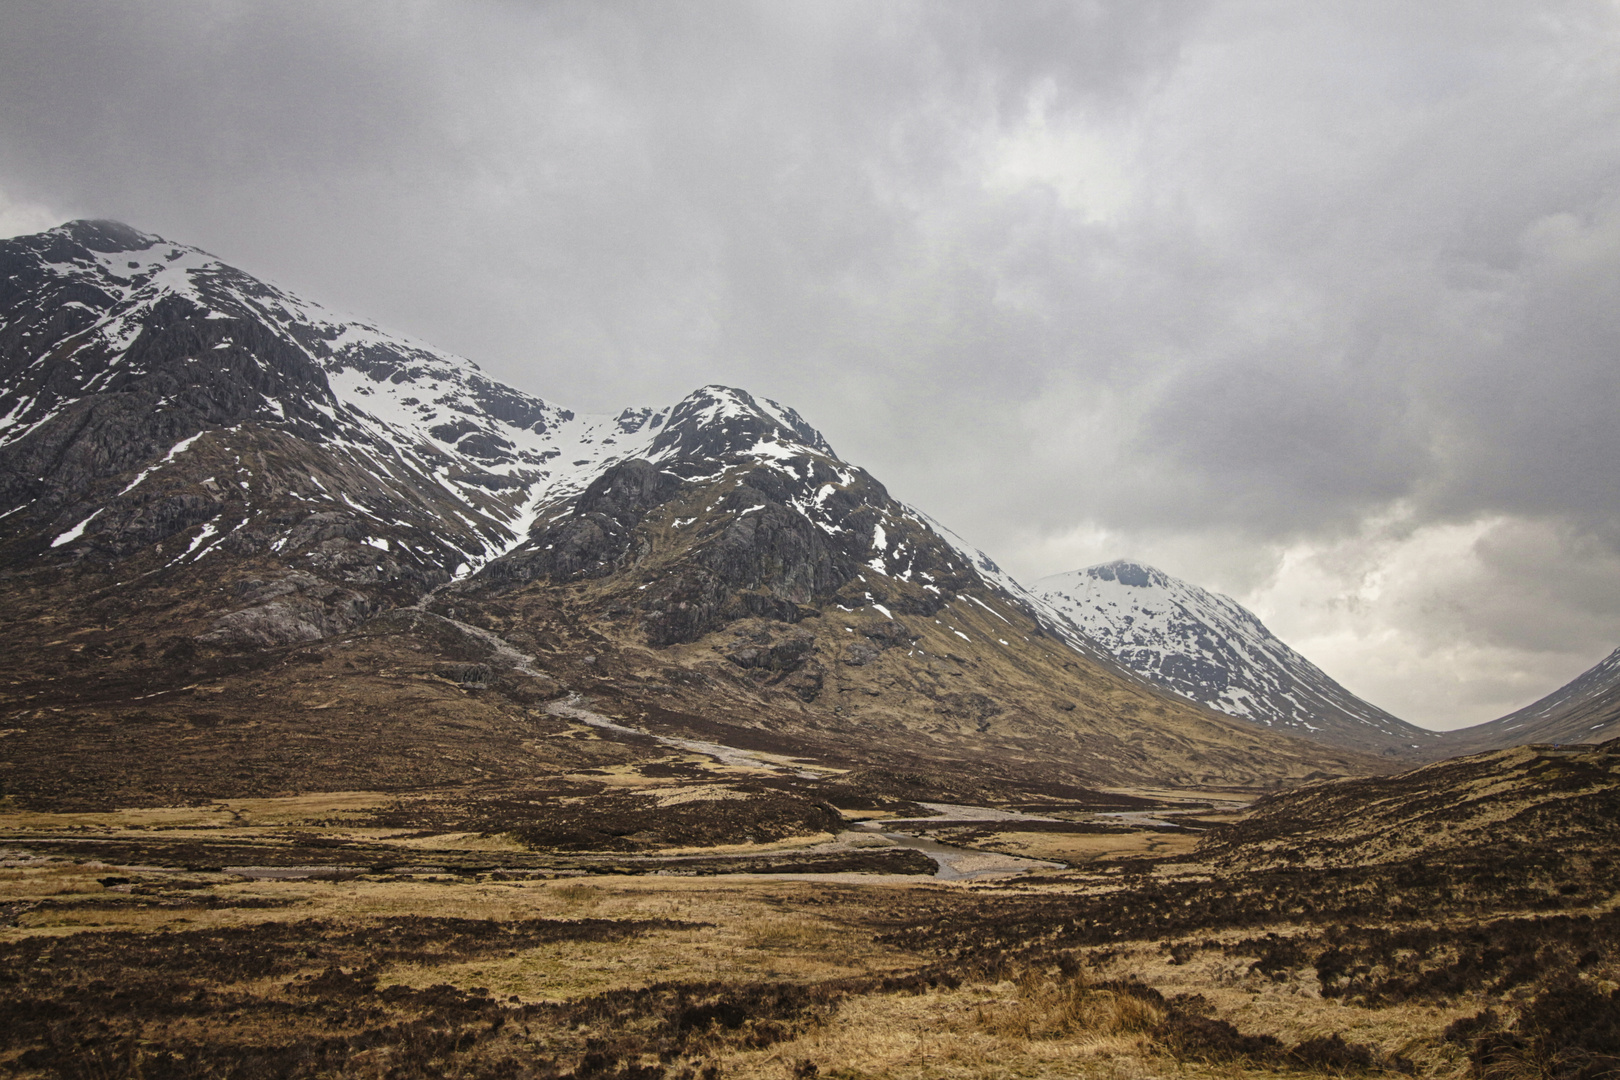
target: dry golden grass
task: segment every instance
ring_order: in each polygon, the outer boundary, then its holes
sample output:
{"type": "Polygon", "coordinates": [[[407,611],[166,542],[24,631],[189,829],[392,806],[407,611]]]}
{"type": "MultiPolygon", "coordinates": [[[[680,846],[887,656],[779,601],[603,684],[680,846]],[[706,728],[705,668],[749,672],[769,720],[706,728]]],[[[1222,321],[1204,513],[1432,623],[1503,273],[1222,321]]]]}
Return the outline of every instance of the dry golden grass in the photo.
{"type": "Polygon", "coordinates": [[[557,898],[562,905],[565,912],[590,912],[600,906],[604,895],[602,890],[597,886],[580,882],[567,882],[548,889],[550,896],[557,898]]]}
{"type": "Polygon", "coordinates": [[[45,863],[37,865],[0,868],[0,902],[25,901],[106,891],[96,879],[110,872],[98,864],[45,863]]]}
{"type": "Polygon", "coordinates": [[[630,941],[591,948],[568,942],[528,949],[508,957],[444,964],[402,964],[388,967],[378,980],[381,986],[399,985],[422,988],[445,983],[460,987],[485,987],[503,999],[515,996],[524,1002],[562,1002],[614,990],[639,987],[663,981],[693,977],[694,972],[703,972],[711,977],[725,974],[725,965],[703,962],[715,936],[713,929],[655,931],[630,941]]]}
{"type": "Polygon", "coordinates": [[[1121,834],[1078,834],[1005,831],[975,842],[976,847],[1029,858],[1077,862],[1111,858],[1171,857],[1189,855],[1196,849],[1198,835],[1145,829],[1121,834]]]}
{"type": "MultiPolygon", "coordinates": [[[[464,959],[399,961],[378,970],[378,986],[484,988],[500,1002],[565,1003],[664,983],[806,984],[915,969],[930,958],[877,943],[866,912],[893,897],[950,906],[971,901],[975,890],[960,887],[863,885],[830,897],[824,885],[789,881],[624,877],[511,882],[395,878],[238,882],[221,875],[172,875],[171,881],[199,884],[226,906],[75,911],[68,907],[24,913],[20,926],[0,929],[0,941],[115,929],[144,934],[311,920],[348,926],[428,913],[509,924],[534,919],[603,920],[673,919],[702,925],[653,929],[610,944],[566,940],[464,959]],[[265,899],[287,906],[238,909],[229,903],[265,899]]],[[[1185,963],[1173,964],[1164,943],[1137,941],[1109,949],[1061,972],[1023,968],[1010,977],[921,992],[860,992],[793,1024],[780,1040],[760,1047],[719,1033],[701,1043],[705,1057],[739,1080],[791,1080],[814,1064],[818,1080],[946,1080],[1079,1077],[1113,1080],[1174,1076],[1200,1080],[1278,1077],[1272,1066],[1175,1060],[1155,1033],[1166,1016],[1164,1005],[1103,982],[1138,979],[1166,996],[1201,994],[1213,1013],[1247,1032],[1273,1033],[1288,1045],[1335,1034],[1412,1058],[1425,1078],[1462,1080],[1468,1066],[1461,1051],[1436,1039],[1448,1023],[1475,1010],[1475,1003],[1364,1009],[1322,999],[1309,967],[1276,979],[1248,971],[1250,958],[1206,946],[1185,963]]],[[[105,891],[94,880],[109,871],[96,865],[48,864],[0,869],[0,897],[73,900],[105,891]]],[[[233,985],[229,992],[269,998],[287,992],[287,976],[233,985]]],[[[207,1035],[213,1020],[191,1016],[166,1032],[169,1039],[207,1035]]],[[[1280,926],[1199,935],[1200,943],[1294,931],[1280,926]]],[[[316,1023],[289,1019],[290,1027],[254,1037],[289,1038],[316,1023]]],[[[1510,1062],[1498,1080],[1531,1080],[1510,1062]]]]}
{"type": "MultiPolygon", "coordinates": [[[[1095,970],[1098,977],[1138,978],[1169,998],[1179,994],[1201,994],[1217,1014],[1244,1031],[1269,1032],[1292,1046],[1313,1038],[1341,1035],[1347,1041],[1373,1044],[1417,1061],[1425,1075],[1443,1076],[1466,1067],[1458,1047],[1441,1043],[1435,1036],[1452,1022],[1478,1011],[1478,1002],[1435,1003],[1407,1002],[1395,1008],[1365,1009],[1348,1007],[1338,1000],[1323,998],[1314,970],[1306,966],[1276,978],[1251,970],[1251,955],[1227,956],[1216,950],[1201,950],[1187,963],[1175,964],[1162,943],[1125,946],[1117,950],[1095,970]]],[[[1276,933],[1285,936],[1298,931],[1284,925],[1198,935],[1195,941],[1224,943],[1276,933]]]]}
{"type": "Polygon", "coordinates": [[[1098,987],[1084,977],[1054,978],[1033,969],[1022,974],[1014,984],[1012,999],[978,1007],[974,1019],[978,1027],[1004,1039],[1025,1040],[1139,1034],[1150,1030],[1164,1020],[1164,1009],[1146,1000],[1114,989],[1098,987]]]}
{"type": "Polygon", "coordinates": [[[352,791],[348,792],[323,792],[277,798],[241,798],[220,800],[201,806],[127,808],[93,812],[53,813],[23,810],[0,804],[0,831],[67,832],[82,829],[109,830],[184,830],[191,834],[200,829],[230,830],[249,826],[278,827],[305,825],[315,822],[360,824],[368,820],[366,813],[390,804],[396,797],[376,792],[352,791]]]}
{"type": "MultiPolygon", "coordinates": [[[[756,1010],[741,1028],[715,1027],[692,1036],[691,1053],[736,1078],[794,1078],[890,1080],[1052,1078],[1233,1080],[1298,1074],[1305,1069],[1276,1056],[1208,1064],[1166,1034],[1189,1015],[1177,995],[1198,996],[1197,1009],[1246,1033],[1276,1036],[1282,1050],[1334,1036],[1410,1060],[1425,1080],[1529,1080],[1546,1063],[1506,1056],[1484,1078],[1471,1073],[1466,1048],[1440,1040],[1448,1024],[1478,1012],[1485,999],[1476,994],[1369,1007],[1323,997],[1313,961],[1288,970],[1255,970],[1252,939],[1313,934],[1320,952],[1323,924],[1305,920],[1254,926],[1237,910],[1237,922],[1184,924],[1161,939],[1155,924],[1081,947],[1071,935],[1086,901],[1118,896],[1097,920],[1120,917],[1164,882],[1222,888],[1214,868],[1165,857],[1185,855],[1192,838],[1177,833],[1093,834],[1023,833],[1007,830],[984,844],[1023,856],[1159,856],[1153,873],[1070,872],[996,886],[824,877],[812,881],[743,877],[580,876],[551,878],[513,874],[359,874],[346,880],[246,880],[223,873],[121,869],[94,862],[15,858],[0,870],[0,944],[62,949],[58,939],[118,930],[151,944],[173,931],[209,932],[280,923],[271,933],[362,935],[393,921],[485,920],[503,927],[541,920],[569,920],[595,935],[441,952],[436,946],[388,955],[366,969],[379,988],[487,990],[495,1008],[521,1013],[520,1003],[573,1008],[600,995],[634,995],[649,988],[697,987],[698,1000],[765,1001],[778,987],[837,988],[821,1005],[773,1020],[756,1010]],[[976,928],[968,950],[889,932],[936,922],[976,928]],[[912,979],[896,992],[875,983],[885,973],[912,979]],[[636,929],[603,934],[599,921],[636,921],[636,929]],[[952,978],[918,984],[916,973],[942,970],[952,978]],[[1023,904],[1039,919],[1013,920],[1023,904]],[[1132,980],[1164,997],[1128,990],[1132,980]],[[134,879],[108,889],[100,878],[134,879]]],[[[33,826],[77,837],[97,828],[173,836],[266,838],[294,827],[327,837],[360,836],[407,851],[484,852],[514,850],[505,838],[461,831],[411,837],[392,830],[343,824],[344,813],[362,813],[376,795],[349,794],[233,804],[199,809],[37,816],[33,826]]],[[[162,1036],[172,1044],[190,1039],[323,1037],[347,1013],[334,1004],[332,1016],[287,1018],[285,1029],[232,1030],[230,1016],[180,1010],[162,1036]]],[[[323,975],[331,961],[298,947],[287,952],[295,973],[208,985],[207,992],[303,1002],[296,982],[323,975]]],[[[571,1040],[564,1065],[573,1068],[586,1038],[618,1037],[648,1014],[545,1037],[571,1040]]],[[[776,843],[688,849],[695,854],[803,849],[835,838],[823,833],[776,843]]],[[[1606,961],[1583,969],[1590,980],[1614,976],[1606,961]]],[[[394,1060],[381,1048],[349,1069],[394,1060]]],[[[1589,909],[1595,914],[1620,902],[1608,898],[1589,909]]],[[[263,940],[257,931],[219,941],[263,940]]],[[[1492,1007],[1515,1007],[1499,994],[1492,1007]]]]}
{"type": "Polygon", "coordinates": [[[839,941],[840,935],[822,921],[801,915],[796,917],[779,917],[773,916],[745,919],[731,929],[740,936],[745,948],[805,951],[819,951],[827,949],[839,941]]]}
{"type": "Polygon", "coordinates": [[[801,1074],[806,1062],[815,1065],[817,1077],[881,1080],[1010,1080],[1015,1077],[1092,1077],[1124,1080],[1181,1072],[1175,1063],[1157,1056],[1141,1033],[1157,1020],[1150,1008],[1101,990],[1087,997],[1020,982],[970,986],[918,995],[872,995],[842,1003],[833,1016],[800,1037],[762,1051],[731,1054],[724,1061],[727,1076],[779,1080],[801,1074]]]}

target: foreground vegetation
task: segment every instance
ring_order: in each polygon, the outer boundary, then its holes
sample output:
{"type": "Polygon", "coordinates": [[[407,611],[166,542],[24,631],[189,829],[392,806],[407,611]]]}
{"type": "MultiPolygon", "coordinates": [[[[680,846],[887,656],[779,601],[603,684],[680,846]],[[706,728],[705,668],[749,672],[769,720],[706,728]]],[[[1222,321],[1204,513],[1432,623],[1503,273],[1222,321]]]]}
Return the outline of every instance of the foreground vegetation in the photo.
{"type": "MultiPolygon", "coordinates": [[[[1540,766],[1508,759],[1501,774],[1533,777],[1585,826],[1558,831],[1556,850],[1511,836],[1512,815],[1465,843],[1338,865],[1313,853],[1349,844],[1299,841],[1300,858],[1281,857],[1278,807],[1269,799],[1236,828],[1219,826],[1220,812],[1182,817],[1184,829],[1215,825],[1197,849],[1161,827],[1063,832],[1050,822],[940,829],[956,842],[1067,853],[1064,869],[946,885],[916,871],[914,851],[875,848],[892,860],[805,867],[792,861],[828,838],[808,836],[644,864],[619,855],[541,852],[503,836],[355,826],[364,795],[258,801],[255,818],[212,807],[100,816],[5,813],[0,895],[0,1065],[17,1076],[266,1077],[1097,1077],[1394,1074],[1595,1080],[1620,1070],[1620,859],[1615,858],[1611,753],[1540,766]],[[209,862],[234,843],[277,864],[225,870],[209,862]],[[375,852],[391,844],[418,860],[382,867],[375,852]],[[355,851],[363,833],[372,845],[365,860],[333,861],[332,852],[355,851]],[[145,866],[110,856],[138,840],[145,866]]],[[[1456,806],[1429,796],[1441,779],[1424,787],[1411,812],[1455,815],[1456,806]]],[[[1457,775],[1501,801],[1475,765],[1457,775]]],[[[1377,791],[1386,817],[1401,780],[1377,791]]],[[[1523,812],[1550,829],[1546,800],[1523,812]]]]}

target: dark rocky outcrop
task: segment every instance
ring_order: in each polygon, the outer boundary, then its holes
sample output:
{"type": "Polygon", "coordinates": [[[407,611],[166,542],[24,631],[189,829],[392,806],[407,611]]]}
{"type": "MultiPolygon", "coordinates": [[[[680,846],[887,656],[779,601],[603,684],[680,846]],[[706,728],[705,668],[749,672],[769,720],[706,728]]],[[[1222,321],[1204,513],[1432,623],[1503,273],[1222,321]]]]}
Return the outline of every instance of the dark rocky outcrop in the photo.
{"type": "Polygon", "coordinates": [[[567,516],[533,534],[523,548],[483,571],[481,583],[491,589],[510,588],[538,579],[556,582],[604,576],[633,563],[635,554],[644,553],[644,547],[633,550],[634,530],[647,513],[674,498],[686,485],[679,477],[639,458],[610,468],[588,486],[567,516]]]}
{"type": "Polygon", "coordinates": [[[883,650],[867,641],[859,641],[851,644],[846,647],[843,659],[844,663],[854,666],[863,666],[879,659],[883,650]]]}
{"type": "Polygon", "coordinates": [[[784,673],[800,670],[816,645],[814,635],[800,631],[778,636],[765,629],[751,634],[740,635],[736,643],[724,654],[729,661],[741,668],[784,673]]]}
{"type": "Polygon", "coordinates": [[[251,580],[237,583],[236,596],[250,605],[217,618],[212,629],[197,638],[206,644],[246,647],[263,647],[317,640],[331,634],[349,631],[377,612],[375,603],[363,594],[332,585],[308,573],[292,572],[271,583],[251,580]]]}
{"type": "Polygon", "coordinates": [[[893,619],[870,625],[863,629],[862,633],[880,648],[907,647],[919,637],[901,623],[893,619]]]}
{"type": "MultiPolygon", "coordinates": [[[[501,592],[539,580],[556,583],[604,578],[640,565],[655,549],[655,536],[643,525],[657,511],[692,494],[719,469],[748,466],[715,502],[691,511],[685,550],[634,598],[647,639],[656,646],[691,642],[740,618],[759,617],[795,623],[860,580],[875,556],[895,563],[894,572],[931,583],[929,588],[896,589],[886,575],[874,575],[873,587],[899,612],[932,616],[953,593],[979,580],[969,564],[930,530],[911,519],[878,482],[859,470],[838,470],[833,460],[807,452],[770,466],[732,456],[713,458],[704,455],[728,451],[735,431],[712,442],[675,441],[692,452],[657,463],[636,459],[613,466],[589,486],[566,512],[535,531],[520,549],[485,569],[476,581],[476,588],[501,592]],[[889,537],[883,552],[872,550],[875,536],[889,537]]],[[[881,648],[910,641],[903,625],[878,632],[881,648]]],[[[766,421],[743,416],[750,431],[766,421]]],[[[679,407],[671,424],[686,423],[679,407]]]]}

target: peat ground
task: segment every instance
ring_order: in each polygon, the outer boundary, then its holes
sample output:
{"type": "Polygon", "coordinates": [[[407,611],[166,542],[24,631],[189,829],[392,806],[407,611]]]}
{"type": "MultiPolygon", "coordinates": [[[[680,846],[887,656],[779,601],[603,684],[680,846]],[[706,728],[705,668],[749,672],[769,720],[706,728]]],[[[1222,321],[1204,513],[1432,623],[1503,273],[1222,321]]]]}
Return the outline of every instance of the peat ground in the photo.
{"type": "MultiPolygon", "coordinates": [[[[1620,1068],[1620,858],[1588,804],[1609,798],[1607,753],[1542,769],[1520,756],[1499,764],[1504,775],[1539,777],[1550,799],[1520,798],[1515,814],[1559,840],[1551,847],[1514,834],[1516,817],[1493,812],[1489,828],[1437,830],[1431,847],[1352,863],[1319,857],[1323,841],[1300,840],[1290,858],[1275,799],[1235,826],[1188,800],[1174,829],[1142,828],[1048,804],[1048,822],[911,823],[950,844],[1007,850],[1064,844],[1066,868],[992,881],[940,884],[904,849],[836,828],[904,809],[846,811],[818,834],[813,820],[751,843],[674,845],[625,833],[596,848],[471,828],[490,807],[476,798],[409,801],[381,792],[88,813],[0,811],[0,1070],[22,1077],[839,1077],[1102,1077],[1390,1074],[1596,1080],[1620,1068]],[[1546,832],[1553,806],[1579,826],[1546,832]]],[[[771,802],[784,789],[682,775],[623,774],[614,798],[722,813],[728,803],[771,802]]],[[[1457,774],[1491,793],[1477,763],[1457,774]]],[[[1332,852],[1354,842],[1335,819],[1332,852]]],[[[1367,799],[1412,786],[1398,777],[1367,799]]],[[[1419,815],[1444,804],[1424,792],[1419,815]]],[[[1327,806],[1334,793],[1300,794],[1327,806]]]]}

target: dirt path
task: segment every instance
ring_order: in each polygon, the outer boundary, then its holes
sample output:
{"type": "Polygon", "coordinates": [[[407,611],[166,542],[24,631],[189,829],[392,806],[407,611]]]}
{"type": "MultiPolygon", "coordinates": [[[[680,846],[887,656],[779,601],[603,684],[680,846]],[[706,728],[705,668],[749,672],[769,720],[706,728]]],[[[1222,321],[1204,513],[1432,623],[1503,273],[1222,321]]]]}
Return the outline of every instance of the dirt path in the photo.
{"type": "Polygon", "coordinates": [[[549,703],[545,708],[548,713],[619,734],[650,738],[663,745],[713,757],[722,764],[735,767],[757,768],[778,772],[791,772],[804,777],[812,778],[834,774],[842,770],[831,769],[803,759],[738,748],[703,740],[659,735],[623,724],[581,706],[579,694],[570,694],[567,699],[549,703]]]}

